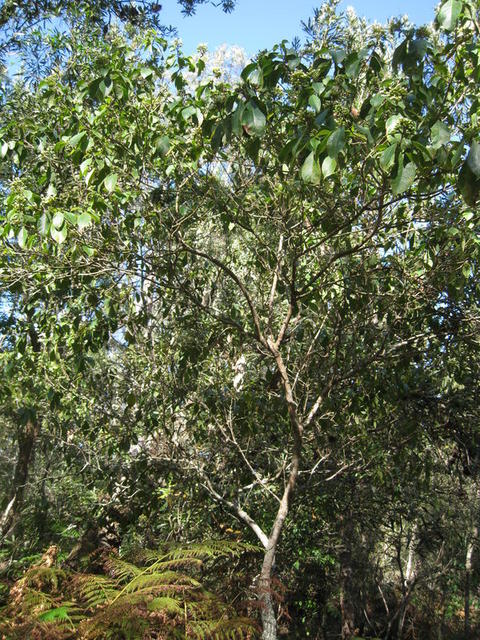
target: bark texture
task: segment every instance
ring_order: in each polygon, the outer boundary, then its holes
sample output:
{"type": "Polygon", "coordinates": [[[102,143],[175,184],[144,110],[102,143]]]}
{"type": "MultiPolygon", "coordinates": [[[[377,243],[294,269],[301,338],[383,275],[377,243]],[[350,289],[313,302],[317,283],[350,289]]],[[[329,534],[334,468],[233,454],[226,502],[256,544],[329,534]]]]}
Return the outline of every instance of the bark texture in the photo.
{"type": "Polygon", "coordinates": [[[38,431],[37,425],[33,420],[29,420],[24,427],[19,430],[17,438],[18,446],[18,455],[13,480],[12,490],[10,498],[0,520],[0,540],[12,534],[18,525],[24,500],[25,490],[28,479],[30,467],[33,460],[36,440],[38,431]]]}

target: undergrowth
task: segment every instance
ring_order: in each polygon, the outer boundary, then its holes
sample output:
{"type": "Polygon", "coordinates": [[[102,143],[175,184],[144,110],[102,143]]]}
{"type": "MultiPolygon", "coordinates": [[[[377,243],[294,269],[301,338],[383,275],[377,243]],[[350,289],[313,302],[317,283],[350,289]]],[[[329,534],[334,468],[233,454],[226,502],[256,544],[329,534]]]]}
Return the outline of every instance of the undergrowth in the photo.
{"type": "Polygon", "coordinates": [[[206,560],[237,556],[255,548],[245,544],[220,541],[213,541],[197,544],[183,545],[167,544],[156,550],[136,550],[123,557],[111,552],[103,556],[96,572],[80,573],[57,565],[55,548],[50,548],[39,563],[31,566],[11,588],[7,604],[0,612],[0,637],[4,640],[96,640],[166,640],[180,638],[223,640],[252,639],[257,636],[257,627],[252,619],[237,615],[233,607],[203,586],[200,579],[200,570],[206,560]]]}

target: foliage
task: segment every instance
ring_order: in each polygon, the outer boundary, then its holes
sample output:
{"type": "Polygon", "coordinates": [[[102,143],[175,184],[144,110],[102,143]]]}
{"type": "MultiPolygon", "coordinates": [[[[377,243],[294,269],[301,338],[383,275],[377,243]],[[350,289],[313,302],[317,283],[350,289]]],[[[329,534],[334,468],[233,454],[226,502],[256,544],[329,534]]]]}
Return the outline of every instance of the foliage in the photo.
{"type": "Polygon", "coordinates": [[[198,572],[204,558],[235,555],[254,549],[248,545],[230,544],[223,541],[214,541],[195,545],[168,545],[157,551],[139,550],[130,558],[105,554],[102,573],[77,573],[52,566],[39,565],[30,567],[10,590],[10,598],[0,620],[0,632],[11,638],[161,638],[209,638],[216,639],[253,638],[256,632],[255,624],[249,619],[236,616],[233,607],[225,604],[216,596],[203,588],[197,578],[189,574],[198,572]]]}
{"type": "MultiPolygon", "coordinates": [[[[408,623],[432,628],[460,618],[456,604],[461,589],[469,612],[479,568],[470,562],[478,537],[478,381],[478,283],[479,17],[475,2],[443,1],[433,25],[417,28],[404,19],[373,26],[331,3],[318,10],[308,25],[305,47],[290,48],[285,42],[256,56],[233,81],[228,74],[209,75],[204,56],[187,57],[153,31],[110,29],[105,39],[78,20],[62,39],[42,38],[46,61],[41,73],[5,87],[2,105],[1,151],[3,195],[0,272],[4,290],[1,411],[5,422],[5,450],[19,454],[1,464],[3,486],[13,477],[13,491],[4,498],[2,532],[13,548],[25,525],[39,542],[54,538],[77,559],[106,540],[125,549],[151,546],[166,538],[199,540],[212,530],[260,541],[265,551],[260,572],[246,562],[241,590],[254,582],[265,640],[290,625],[301,638],[321,627],[345,637],[405,635],[408,623]],[[465,506],[451,503],[451,495],[470,498],[465,506]],[[282,579],[292,591],[282,597],[282,579]]],[[[149,619],[147,596],[183,631],[177,587],[191,605],[189,633],[208,598],[189,574],[179,573],[174,548],[163,559],[143,556],[138,563],[116,559],[71,596],[92,614],[81,629],[115,618],[116,607],[127,607],[140,627],[149,619]]],[[[190,548],[191,567],[204,550],[190,548]]],[[[241,573],[226,567],[226,581],[241,573]]],[[[207,605],[220,616],[216,599],[207,605]]]]}

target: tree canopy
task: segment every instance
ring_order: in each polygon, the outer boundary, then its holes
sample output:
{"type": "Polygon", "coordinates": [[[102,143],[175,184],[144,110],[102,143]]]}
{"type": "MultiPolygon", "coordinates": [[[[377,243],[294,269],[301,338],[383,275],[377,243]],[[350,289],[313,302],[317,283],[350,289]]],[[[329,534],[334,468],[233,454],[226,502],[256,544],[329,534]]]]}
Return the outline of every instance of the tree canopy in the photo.
{"type": "MultiPolygon", "coordinates": [[[[125,601],[123,634],[163,632],[195,637],[253,637],[258,617],[261,637],[407,637],[407,626],[427,638],[478,630],[478,478],[478,199],[480,194],[479,75],[479,13],[474,0],[448,0],[439,6],[433,25],[417,27],[402,18],[379,26],[338,11],[338,1],[324,4],[306,25],[306,43],[291,48],[286,41],[255,56],[237,77],[207,70],[204,54],[187,58],[155,25],[120,15],[123,3],[91,3],[89,21],[67,4],[16,5],[12,19],[35,20],[25,11],[68,12],[70,27],[60,34],[48,28],[22,44],[26,64],[34,46],[43,48],[42,66],[3,84],[0,127],[1,185],[1,408],[4,425],[0,482],[5,491],[0,522],[9,611],[24,602],[39,564],[20,577],[29,557],[51,544],[60,546],[59,571],[81,567],[88,576],[112,566],[98,561],[98,550],[105,544],[127,562],[133,550],[154,548],[173,538],[183,544],[219,536],[244,543],[245,560],[236,560],[208,578],[231,602],[239,600],[239,617],[217,599],[207,600],[220,625],[199,627],[186,611],[198,597],[162,601],[157,573],[141,598],[125,601]],[[110,23],[111,12],[130,24],[110,23]]],[[[97,619],[97,604],[112,612],[135,575],[149,576],[149,563],[143,554],[94,606],[68,585],[64,604],[50,574],[40,582],[45,596],[38,605],[21,607],[16,633],[37,622],[82,639],[97,619]]],[[[187,580],[168,573],[169,590],[187,580]]],[[[144,18],[161,11],[148,4],[144,18]]]]}

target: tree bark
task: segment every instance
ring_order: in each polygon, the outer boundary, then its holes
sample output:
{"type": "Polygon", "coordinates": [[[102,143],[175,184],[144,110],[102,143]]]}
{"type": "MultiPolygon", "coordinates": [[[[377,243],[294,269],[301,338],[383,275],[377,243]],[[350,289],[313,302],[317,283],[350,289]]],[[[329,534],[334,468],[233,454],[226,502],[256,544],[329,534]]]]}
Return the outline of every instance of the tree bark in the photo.
{"type": "Polygon", "coordinates": [[[272,574],[276,544],[275,547],[270,546],[265,553],[259,582],[258,593],[261,604],[262,636],[262,640],[276,640],[277,636],[277,623],[272,590],[272,574]]]}
{"type": "Polygon", "coordinates": [[[416,530],[414,527],[408,546],[408,556],[404,579],[404,592],[399,619],[397,635],[398,640],[402,639],[405,620],[410,591],[411,582],[414,575],[414,560],[415,538],[416,530]]]}
{"type": "Polygon", "coordinates": [[[342,640],[350,640],[355,634],[355,612],[352,597],[352,581],[354,577],[352,555],[353,529],[353,515],[350,510],[342,519],[342,527],[343,549],[340,555],[340,599],[341,621],[341,636],[342,640]]]}
{"type": "Polygon", "coordinates": [[[277,640],[277,624],[274,604],[273,600],[272,575],[276,551],[285,520],[288,514],[291,496],[296,485],[300,464],[302,444],[303,426],[298,416],[296,404],[294,400],[288,373],[278,348],[271,338],[267,343],[270,350],[275,359],[278,370],[281,376],[284,389],[293,441],[293,447],[290,472],[268,541],[264,556],[258,587],[258,596],[261,604],[262,632],[262,640],[277,640]]]}
{"type": "Polygon", "coordinates": [[[11,496],[7,506],[0,519],[0,541],[12,534],[15,530],[18,524],[24,500],[25,489],[27,482],[31,463],[33,459],[36,439],[38,431],[37,424],[32,420],[28,420],[24,428],[19,430],[17,439],[18,445],[18,455],[13,480],[11,496]]]}
{"type": "Polygon", "coordinates": [[[473,525],[470,537],[467,544],[465,567],[465,579],[464,602],[464,626],[465,638],[469,639],[471,630],[470,619],[470,599],[471,583],[472,563],[472,559],[474,548],[478,534],[478,527],[473,525]]]}

